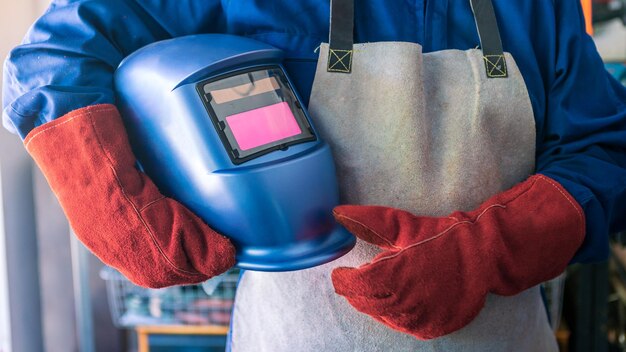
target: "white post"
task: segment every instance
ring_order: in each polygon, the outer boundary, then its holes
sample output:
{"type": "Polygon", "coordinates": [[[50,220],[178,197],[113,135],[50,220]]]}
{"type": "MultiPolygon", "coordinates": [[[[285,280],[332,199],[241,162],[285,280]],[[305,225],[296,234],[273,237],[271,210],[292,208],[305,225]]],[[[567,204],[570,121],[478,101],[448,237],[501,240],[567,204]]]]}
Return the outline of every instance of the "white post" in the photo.
{"type": "MultiPolygon", "coordinates": [[[[0,127],[0,352],[34,352],[43,351],[43,340],[37,246],[35,213],[33,195],[32,162],[18,137],[10,134],[0,127]]],[[[49,6],[50,0],[0,0],[0,63],[3,62],[10,49],[18,45],[29,27],[44,11],[49,6]]]]}
{"type": "Polygon", "coordinates": [[[43,340],[41,318],[37,241],[32,182],[32,160],[25,151],[19,138],[1,129],[0,137],[0,215],[2,226],[0,230],[0,265],[1,272],[0,277],[4,280],[0,284],[0,304],[3,304],[0,324],[7,346],[6,351],[25,352],[36,352],[43,351],[43,340]]]}

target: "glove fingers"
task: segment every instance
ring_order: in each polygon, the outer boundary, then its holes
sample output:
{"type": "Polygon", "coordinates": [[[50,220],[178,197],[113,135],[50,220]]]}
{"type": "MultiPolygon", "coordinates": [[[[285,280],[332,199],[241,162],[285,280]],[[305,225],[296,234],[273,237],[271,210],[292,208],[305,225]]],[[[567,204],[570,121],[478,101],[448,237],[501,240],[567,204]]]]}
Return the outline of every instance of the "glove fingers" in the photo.
{"type": "Polygon", "coordinates": [[[380,317],[382,315],[392,313],[388,310],[396,305],[394,301],[398,298],[394,294],[388,293],[385,295],[378,295],[377,297],[352,294],[343,296],[350,305],[360,312],[371,316],[381,322],[380,317]]]}
{"type": "Polygon", "coordinates": [[[340,267],[332,271],[331,277],[336,293],[346,297],[361,297],[369,299],[376,299],[383,300],[391,297],[393,294],[387,285],[382,281],[380,277],[375,274],[367,273],[361,268],[356,268],[340,267]]]}
{"type": "Polygon", "coordinates": [[[441,307],[425,306],[421,307],[417,306],[412,310],[407,310],[403,312],[389,312],[379,313],[377,319],[389,327],[401,332],[409,334],[421,340],[429,340],[450,334],[463,328],[472,322],[478,315],[484,306],[486,299],[486,294],[467,296],[455,302],[444,301],[440,303],[441,307]]]}
{"type": "Polygon", "coordinates": [[[380,300],[376,299],[372,299],[361,296],[346,297],[344,296],[346,300],[353,308],[362,313],[369,315],[373,317],[378,317],[382,314],[386,313],[386,309],[389,307],[389,303],[384,303],[380,300]]]}
{"type": "Polygon", "coordinates": [[[401,249],[400,244],[397,243],[400,230],[398,216],[400,211],[395,210],[391,208],[376,206],[361,206],[346,205],[336,207],[333,211],[336,220],[349,231],[360,239],[385,249],[401,249]]]}
{"type": "Polygon", "coordinates": [[[454,217],[418,217],[406,211],[389,207],[375,206],[344,205],[336,207],[333,211],[336,220],[352,233],[360,239],[388,250],[398,250],[429,238],[443,232],[461,220],[454,217]]]}

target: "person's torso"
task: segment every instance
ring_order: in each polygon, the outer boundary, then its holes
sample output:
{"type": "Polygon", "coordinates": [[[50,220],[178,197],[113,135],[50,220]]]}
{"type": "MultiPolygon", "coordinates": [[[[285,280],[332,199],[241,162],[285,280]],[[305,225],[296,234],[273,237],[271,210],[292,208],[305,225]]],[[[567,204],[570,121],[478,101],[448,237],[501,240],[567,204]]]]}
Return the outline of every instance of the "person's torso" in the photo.
{"type": "MultiPolygon", "coordinates": [[[[444,216],[455,210],[471,210],[490,196],[518,183],[534,172],[535,125],[526,88],[513,58],[506,54],[506,78],[488,78],[482,54],[480,50],[449,50],[423,54],[419,45],[399,42],[355,44],[351,74],[325,72],[329,44],[322,44],[309,110],[318,133],[331,147],[337,168],[341,200],[344,204],[375,204],[403,209],[419,215],[444,216]]],[[[420,341],[409,335],[395,331],[358,312],[334,291],[330,278],[332,269],[343,266],[355,267],[370,261],[378,252],[376,247],[361,241],[344,257],[322,266],[300,271],[280,273],[246,272],[239,286],[233,318],[233,351],[357,351],[368,352],[389,351],[492,351],[513,350],[531,352],[554,351],[556,347],[537,286],[513,297],[489,296],[485,306],[474,322],[454,333],[431,341],[420,341]]],[[[449,276],[440,280],[456,280],[449,276]]]]}
{"type": "MultiPolygon", "coordinates": [[[[422,215],[442,216],[455,209],[470,210],[491,195],[510,187],[534,172],[535,123],[531,104],[525,83],[514,56],[507,56],[508,78],[493,78],[486,72],[479,40],[463,50],[447,50],[442,44],[446,36],[433,40],[433,33],[426,30],[406,40],[401,32],[409,27],[392,25],[390,12],[381,11],[364,14],[369,8],[361,5],[356,11],[356,34],[361,23],[369,24],[355,38],[358,43],[373,30],[369,21],[382,21],[380,32],[397,30],[389,39],[379,38],[354,46],[354,72],[345,76],[329,74],[324,67],[330,53],[324,39],[309,35],[299,45],[313,39],[318,59],[309,108],[317,132],[331,145],[337,166],[342,202],[350,204],[376,204],[401,208],[422,215]],[[415,45],[416,38],[430,44],[415,45]]],[[[311,269],[287,273],[247,272],[240,284],[233,321],[233,351],[288,351],[294,349],[304,351],[453,351],[457,350],[494,351],[516,349],[526,351],[547,351],[555,348],[538,289],[534,288],[514,297],[506,298],[492,295],[478,318],[468,326],[449,336],[425,342],[392,330],[357,312],[334,292],[330,279],[332,269],[339,266],[358,266],[370,260],[378,250],[360,241],[353,251],[337,261],[311,269]]],[[[457,39],[471,41],[472,33],[476,33],[474,16],[469,12],[472,28],[461,32],[457,39]]],[[[287,48],[290,64],[303,66],[309,63],[287,48]]],[[[295,37],[286,33],[269,32],[250,35],[259,38],[295,37]]],[[[427,7],[417,21],[430,22],[426,29],[436,27],[427,7]]],[[[307,74],[306,70],[298,69],[295,74],[307,74]]],[[[405,23],[417,22],[408,16],[405,23]]]]}
{"type": "MultiPolygon", "coordinates": [[[[490,296],[485,308],[476,321],[457,333],[430,342],[422,342],[410,336],[393,331],[357,312],[333,292],[329,277],[332,267],[339,265],[356,266],[370,259],[376,249],[360,243],[351,253],[335,262],[305,271],[278,274],[254,272],[247,272],[240,284],[234,316],[234,351],[306,351],[379,351],[502,350],[508,347],[528,351],[551,350],[554,346],[537,287],[511,298],[490,296]]],[[[318,62],[320,44],[328,40],[329,1],[310,0],[290,1],[244,0],[224,1],[187,1],[167,10],[168,4],[144,2],[144,8],[153,15],[168,14],[168,20],[159,21],[172,36],[206,32],[230,33],[249,37],[274,45],[286,52],[284,66],[300,95],[308,102],[318,62]]],[[[354,38],[356,43],[402,42],[420,44],[422,53],[432,53],[454,49],[465,51],[479,47],[480,42],[469,0],[431,1],[409,1],[361,0],[355,2],[355,21],[354,38]]],[[[509,52],[519,68],[517,80],[528,91],[518,103],[529,110],[523,120],[526,128],[532,124],[533,116],[540,133],[545,105],[545,86],[551,84],[541,77],[552,77],[550,70],[555,38],[553,1],[493,0],[505,52],[509,52]]],[[[521,166],[512,172],[506,165],[500,165],[504,155],[497,152],[503,145],[511,151],[511,143],[502,138],[485,153],[494,156],[484,168],[494,167],[486,193],[498,191],[532,171],[534,155],[523,155],[521,166]]],[[[468,158],[467,150],[445,144],[440,151],[463,154],[438,164],[432,171],[423,174],[428,178],[468,158]]],[[[440,147],[436,144],[426,145],[418,141],[412,145],[416,160],[426,155],[424,148],[440,147]]],[[[448,121],[441,125],[460,135],[469,126],[448,121]]],[[[459,196],[470,200],[462,206],[475,205],[484,195],[464,195],[459,196]]],[[[514,118],[508,117],[500,132],[516,128],[514,118]]],[[[401,187],[415,178],[407,174],[402,185],[396,185],[394,196],[402,193],[401,187]]],[[[523,139],[524,149],[534,152],[535,140],[523,139]]],[[[428,195],[434,197],[450,192],[442,186],[428,195]]],[[[431,120],[412,120],[410,116],[404,123],[439,121],[430,112],[431,120]]],[[[363,193],[365,200],[376,200],[379,195],[363,193]]],[[[433,214],[455,206],[443,203],[433,214]]],[[[505,105],[510,94],[496,100],[505,105]]],[[[433,209],[416,204],[416,211],[433,209]]],[[[432,155],[420,160],[426,164],[433,160],[432,155]]],[[[477,164],[468,170],[475,173],[481,166],[477,164]]],[[[344,133],[333,137],[343,139],[350,136],[344,133]]],[[[357,149],[360,142],[357,137],[352,147],[357,149]]],[[[459,179],[452,178],[452,184],[459,185],[459,179]]],[[[365,172],[355,177],[371,177],[365,172]]],[[[481,136],[489,135],[488,131],[480,131],[481,136]]],[[[435,128],[438,123],[432,123],[428,128],[435,128]]],[[[404,204],[411,204],[408,197],[404,204]]]]}

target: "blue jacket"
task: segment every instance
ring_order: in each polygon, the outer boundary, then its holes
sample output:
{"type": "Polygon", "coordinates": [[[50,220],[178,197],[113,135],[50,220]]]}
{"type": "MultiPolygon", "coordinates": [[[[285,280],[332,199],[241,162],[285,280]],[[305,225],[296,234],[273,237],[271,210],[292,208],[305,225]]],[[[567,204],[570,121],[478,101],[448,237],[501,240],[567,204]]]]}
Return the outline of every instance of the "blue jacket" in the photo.
{"type": "MultiPolygon", "coordinates": [[[[329,0],[182,0],[170,1],[148,0],[56,0],[30,30],[23,43],[12,51],[5,64],[3,102],[3,125],[23,138],[31,129],[63,115],[72,110],[96,103],[113,103],[112,74],[122,59],[135,50],[154,41],[188,34],[214,32],[243,35],[266,42],[286,51],[288,58],[285,65],[302,97],[309,97],[317,59],[316,48],[328,38],[329,0]]],[[[556,179],[576,198],[586,212],[587,236],[574,261],[602,260],[608,253],[608,233],[626,229],[626,90],[607,74],[590,37],[585,34],[579,0],[493,0],[500,26],[504,48],[513,55],[525,79],[535,114],[537,130],[537,171],[556,179]]],[[[479,42],[468,0],[356,0],[355,42],[404,41],[420,43],[426,52],[455,48],[463,50],[477,47],[479,42]]]]}

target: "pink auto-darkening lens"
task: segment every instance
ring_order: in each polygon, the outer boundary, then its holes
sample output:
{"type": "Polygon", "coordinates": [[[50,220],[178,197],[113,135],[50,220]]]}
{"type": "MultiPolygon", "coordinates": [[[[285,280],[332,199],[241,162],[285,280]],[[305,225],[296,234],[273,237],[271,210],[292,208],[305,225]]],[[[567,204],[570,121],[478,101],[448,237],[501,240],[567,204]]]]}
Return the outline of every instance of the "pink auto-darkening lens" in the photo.
{"type": "Polygon", "coordinates": [[[302,131],[287,102],[279,103],[232,115],[226,117],[226,121],[232,132],[241,150],[247,150],[300,134],[302,131]]]}

